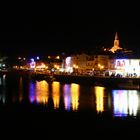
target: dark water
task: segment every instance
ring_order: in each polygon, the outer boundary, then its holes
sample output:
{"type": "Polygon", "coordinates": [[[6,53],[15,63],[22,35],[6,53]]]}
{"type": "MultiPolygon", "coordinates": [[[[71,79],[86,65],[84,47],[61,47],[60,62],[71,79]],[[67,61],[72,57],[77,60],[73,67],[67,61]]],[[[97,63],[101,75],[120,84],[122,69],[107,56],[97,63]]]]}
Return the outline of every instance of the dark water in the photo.
{"type": "Polygon", "coordinates": [[[58,130],[63,126],[63,131],[67,131],[65,129],[72,127],[74,131],[79,130],[83,132],[88,129],[90,133],[94,128],[98,133],[101,131],[107,133],[108,129],[110,131],[114,130],[113,133],[117,131],[121,130],[133,131],[139,130],[140,126],[139,120],[140,118],[140,90],[129,90],[113,89],[104,87],[89,85],[82,85],[74,83],[69,84],[65,83],[61,83],[56,81],[50,83],[44,80],[42,81],[33,81],[25,77],[17,76],[8,77],[7,75],[3,75],[0,79],[0,107],[1,121],[4,127],[8,124],[8,128],[12,128],[15,124],[19,127],[24,126],[22,127],[28,126],[28,128],[40,128],[44,127],[47,129],[51,127],[54,129],[58,130]]]}

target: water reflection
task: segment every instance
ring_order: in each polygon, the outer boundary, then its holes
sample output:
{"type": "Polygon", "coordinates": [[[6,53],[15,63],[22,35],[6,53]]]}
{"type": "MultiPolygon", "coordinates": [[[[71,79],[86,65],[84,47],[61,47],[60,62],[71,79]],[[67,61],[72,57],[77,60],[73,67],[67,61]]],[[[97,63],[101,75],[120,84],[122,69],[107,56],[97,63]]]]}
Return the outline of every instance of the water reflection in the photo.
{"type": "Polygon", "coordinates": [[[59,82],[53,81],[55,82],[49,83],[45,80],[41,81],[28,81],[24,82],[24,78],[18,78],[16,82],[15,82],[12,86],[10,81],[8,85],[7,83],[6,76],[2,76],[0,82],[0,102],[5,104],[11,101],[12,98],[16,98],[15,102],[13,102],[13,103],[21,101],[25,101],[29,99],[30,103],[34,103],[38,105],[39,106],[40,104],[44,104],[46,108],[55,109],[70,111],[77,111],[84,110],[95,111],[102,114],[106,111],[108,111],[113,114],[112,115],[116,117],[132,116],[138,116],[140,112],[140,104],[139,106],[140,95],[138,90],[116,90],[108,89],[105,87],[94,86],[88,85],[82,85],[73,83],[69,84],[62,84],[59,82]],[[28,96],[28,99],[24,98],[28,96]],[[8,93],[11,92],[11,94],[8,93]]]}
{"type": "Polygon", "coordinates": [[[114,111],[113,109],[114,116],[119,116],[121,117],[129,115],[132,116],[136,116],[137,114],[139,103],[139,99],[138,92],[135,90],[114,90],[112,91],[113,97],[113,107],[114,111]]]}
{"type": "Polygon", "coordinates": [[[80,93],[79,92],[79,85],[77,84],[71,83],[73,84],[65,84],[63,88],[64,101],[65,109],[68,111],[70,111],[71,108],[73,111],[77,111],[78,110],[79,102],[79,97],[80,93]]]}
{"type": "Polygon", "coordinates": [[[64,102],[65,110],[68,110],[69,111],[71,107],[71,89],[70,84],[65,84],[63,88],[64,95],[63,93],[64,102]]]}
{"type": "Polygon", "coordinates": [[[4,76],[3,74],[1,78],[0,76],[0,87],[1,85],[0,94],[0,102],[5,103],[6,101],[6,75],[4,73],[4,76]]]}
{"type": "Polygon", "coordinates": [[[19,101],[21,102],[23,98],[23,81],[22,77],[20,77],[19,82],[19,101]]]}
{"type": "Polygon", "coordinates": [[[29,88],[29,99],[31,103],[32,103],[36,101],[36,86],[34,82],[32,81],[30,81],[29,88]]]}
{"type": "Polygon", "coordinates": [[[71,97],[72,109],[73,111],[77,111],[78,110],[79,102],[79,93],[80,95],[79,90],[79,84],[73,84],[75,83],[71,84],[71,97]]]}
{"type": "Polygon", "coordinates": [[[106,88],[103,87],[95,86],[95,90],[96,100],[96,109],[98,113],[101,112],[105,111],[104,110],[104,89],[106,88]]]}
{"type": "Polygon", "coordinates": [[[31,103],[36,102],[42,104],[47,104],[48,102],[49,95],[48,88],[48,83],[44,80],[42,81],[37,81],[34,83],[35,82],[30,82],[29,91],[29,98],[31,103]]]}
{"type": "Polygon", "coordinates": [[[47,104],[48,102],[49,94],[48,87],[48,83],[44,80],[42,81],[37,81],[36,84],[36,99],[37,103],[47,104]]]}
{"type": "Polygon", "coordinates": [[[58,82],[53,82],[52,85],[52,96],[54,105],[54,109],[55,109],[59,108],[60,96],[60,83],[58,82]]]}

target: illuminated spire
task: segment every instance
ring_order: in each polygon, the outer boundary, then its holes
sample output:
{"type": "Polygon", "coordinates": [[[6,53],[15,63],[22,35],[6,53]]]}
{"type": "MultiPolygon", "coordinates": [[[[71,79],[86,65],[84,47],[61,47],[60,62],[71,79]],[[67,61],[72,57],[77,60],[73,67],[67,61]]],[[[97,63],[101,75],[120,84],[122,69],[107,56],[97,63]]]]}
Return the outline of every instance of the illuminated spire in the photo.
{"type": "Polygon", "coordinates": [[[117,49],[122,49],[119,45],[119,41],[117,31],[115,34],[114,46],[109,50],[114,53],[115,53],[115,51],[119,50],[117,49]]]}
{"type": "Polygon", "coordinates": [[[118,37],[118,33],[116,32],[115,36],[115,40],[119,40],[118,37]]]}

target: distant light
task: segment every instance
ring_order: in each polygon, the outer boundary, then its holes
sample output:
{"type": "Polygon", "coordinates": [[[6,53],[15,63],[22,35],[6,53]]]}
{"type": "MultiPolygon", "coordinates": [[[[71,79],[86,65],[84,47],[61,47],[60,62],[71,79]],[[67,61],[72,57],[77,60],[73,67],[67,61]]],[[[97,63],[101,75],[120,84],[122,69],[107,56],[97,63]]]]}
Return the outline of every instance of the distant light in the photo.
{"type": "Polygon", "coordinates": [[[60,56],[57,56],[56,59],[60,59],[60,56]]]}
{"type": "Polygon", "coordinates": [[[39,60],[40,59],[38,55],[36,59],[39,60]]]}
{"type": "Polygon", "coordinates": [[[1,65],[4,67],[7,65],[3,64],[1,65]]]}
{"type": "Polygon", "coordinates": [[[33,58],[29,59],[33,62],[34,62],[34,59],[33,58]]]}

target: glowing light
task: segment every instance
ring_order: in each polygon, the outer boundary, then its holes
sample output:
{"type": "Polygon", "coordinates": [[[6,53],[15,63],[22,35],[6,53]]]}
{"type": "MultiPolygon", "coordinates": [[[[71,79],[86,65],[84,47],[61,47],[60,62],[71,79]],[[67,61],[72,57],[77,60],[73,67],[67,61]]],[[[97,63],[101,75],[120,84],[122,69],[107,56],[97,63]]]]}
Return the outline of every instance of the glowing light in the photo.
{"type": "Polygon", "coordinates": [[[39,60],[40,59],[38,55],[36,59],[39,60]]]}
{"type": "Polygon", "coordinates": [[[60,83],[58,82],[53,82],[52,85],[52,96],[54,104],[54,109],[55,109],[59,108],[60,96],[59,97],[60,93],[60,83]]]}
{"type": "Polygon", "coordinates": [[[129,115],[132,116],[136,116],[137,114],[138,109],[139,105],[139,101],[138,92],[135,90],[113,90],[113,95],[114,111],[114,116],[125,116],[129,115]]]}
{"type": "Polygon", "coordinates": [[[30,59],[32,63],[33,61],[34,63],[34,59],[33,58],[30,59]]]}
{"type": "Polygon", "coordinates": [[[36,65],[36,63],[35,62],[31,62],[30,64],[30,68],[34,69],[36,65]]]}
{"type": "Polygon", "coordinates": [[[60,59],[60,56],[57,56],[56,59],[60,59]]]}
{"type": "Polygon", "coordinates": [[[102,87],[96,86],[95,88],[96,102],[96,109],[98,113],[101,112],[105,111],[104,110],[104,87],[102,87]]]}
{"type": "Polygon", "coordinates": [[[115,35],[114,46],[109,50],[114,53],[118,50],[122,50],[122,49],[119,45],[119,41],[117,31],[115,35]]]}
{"type": "Polygon", "coordinates": [[[71,84],[71,97],[72,101],[71,99],[72,107],[73,111],[77,111],[79,106],[79,93],[80,95],[79,90],[79,84],[71,84]]]}
{"type": "Polygon", "coordinates": [[[99,67],[102,65],[98,64],[98,68],[99,67]]]}
{"type": "Polygon", "coordinates": [[[128,95],[129,99],[128,97],[129,111],[129,115],[131,115],[136,116],[137,114],[138,107],[139,101],[137,92],[135,89],[134,91],[130,90],[129,92],[128,90],[128,95]]]}
{"type": "Polygon", "coordinates": [[[35,89],[36,91],[35,83],[31,82],[30,81],[29,90],[29,99],[31,103],[35,102],[36,100],[36,98],[35,91],[36,93],[35,89]]]}
{"type": "Polygon", "coordinates": [[[70,85],[69,84],[65,84],[63,88],[64,96],[64,101],[65,109],[69,111],[71,106],[71,96],[70,85]]]}
{"type": "Polygon", "coordinates": [[[36,99],[38,103],[47,104],[48,102],[49,95],[48,88],[48,83],[44,80],[39,82],[37,80],[36,87],[36,99]]]}
{"type": "Polygon", "coordinates": [[[127,91],[125,90],[113,90],[113,97],[114,111],[114,116],[118,116],[121,117],[129,115],[128,114],[128,108],[127,95],[127,91]]]}
{"type": "Polygon", "coordinates": [[[48,67],[43,63],[39,64],[41,65],[36,66],[36,69],[44,69],[48,67]]]}
{"type": "Polygon", "coordinates": [[[67,57],[66,60],[66,67],[71,67],[71,60],[72,62],[71,57],[67,57]]]}
{"type": "Polygon", "coordinates": [[[75,68],[76,66],[74,63],[73,67],[75,68]]]}

